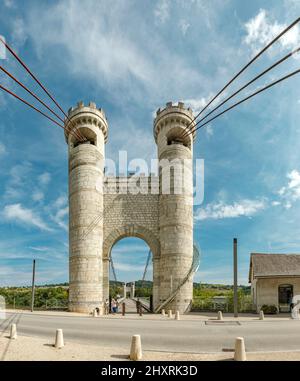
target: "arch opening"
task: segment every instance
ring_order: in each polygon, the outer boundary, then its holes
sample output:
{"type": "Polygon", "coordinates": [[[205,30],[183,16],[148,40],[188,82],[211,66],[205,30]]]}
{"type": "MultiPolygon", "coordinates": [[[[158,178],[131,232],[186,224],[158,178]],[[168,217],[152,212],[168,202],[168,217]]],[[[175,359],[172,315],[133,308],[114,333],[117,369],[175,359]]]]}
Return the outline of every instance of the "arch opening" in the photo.
{"type": "Polygon", "coordinates": [[[186,131],[181,127],[175,127],[171,129],[170,129],[167,134],[166,136],[167,140],[167,145],[173,145],[175,144],[184,146],[190,149],[191,147],[191,137],[187,136],[184,135],[186,131]]]}
{"type": "Polygon", "coordinates": [[[120,312],[122,303],[125,302],[125,308],[127,313],[133,312],[137,313],[137,302],[142,304],[152,310],[153,280],[153,275],[152,252],[146,240],[142,238],[133,236],[127,236],[121,237],[115,241],[111,248],[109,255],[109,298],[112,306],[116,301],[119,306],[115,312],[120,312]]]}
{"type": "Polygon", "coordinates": [[[97,138],[96,133],[89,128],[87,127],[81,127],[76,130],[80,133],[80,136],[84,137],[86,140],[83,142],[79,140],[78,140],[77,136],[76,136],[72,134],[70,138],[70,142],[72,147],[74,148],[81,144],[91,144],[96,146],[97,144],[97,138]]]}

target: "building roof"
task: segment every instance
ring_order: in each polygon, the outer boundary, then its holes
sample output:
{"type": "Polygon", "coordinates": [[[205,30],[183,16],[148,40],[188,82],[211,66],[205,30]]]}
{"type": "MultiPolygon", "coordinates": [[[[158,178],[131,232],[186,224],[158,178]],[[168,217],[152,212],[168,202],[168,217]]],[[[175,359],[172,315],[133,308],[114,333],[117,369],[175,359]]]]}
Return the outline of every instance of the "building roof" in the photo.
{"type": "Polygon", "coordinates": [[[252,278],[258,277],[287,276],[300,276],[300,254],[269,254],[255,253],[251,253],[250,261],[249,278],[249,282],[251,282],[252,278]]]}

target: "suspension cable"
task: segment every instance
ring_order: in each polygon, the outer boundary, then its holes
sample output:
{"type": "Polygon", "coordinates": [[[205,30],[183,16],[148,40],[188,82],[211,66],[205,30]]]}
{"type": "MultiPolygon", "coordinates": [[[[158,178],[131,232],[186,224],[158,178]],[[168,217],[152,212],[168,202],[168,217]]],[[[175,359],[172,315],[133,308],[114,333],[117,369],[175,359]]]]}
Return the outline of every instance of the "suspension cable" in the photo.
{"type": "Polygon", "coordinates": [[[60,127],[64,129],[64,126],[59,123],[51,117],[45,113],[28,102],[2,85],[0,83],[0,89],[8,93],[22,102],[36,111],[47,118],[60,127]]]}
{"type": "Polygon", "coordinates": [[[117,282],[117,279],[114,266],[112,256],[110,256],[110,262],[114,278],[115,282],[117,282]]]}
{"type": "MultiPolygon", "coordinates": [[[[241,92],[243,90],[267,73],[277,66],[282,63],[289,58],[300,51],[300,47],[298,47],[282,58],[266,69],[261,73],[248,82],[238,90],[228,97],[217,106],[214,108],[207,114],[199,120],[197,122],[189,132],[194,133],[196,126],[198,125],[210,115],[217,110],[231,99],[241,92]]],[[[184,138],[186,137],[189,131],[187,131],[181,136],[184,138]]]]}
{"type": "Polygon", "coordinates": [[[151,254],[152,254],[151,250],[149,250],[146,263],[142,279],[141,286],[142,287],[143,287],[145,280],[148,267],[150,262],[151,254]]]}
{"type": "MultiPolygon", "coordinates": [[[[255,92],[244,98],[218,114],[199,126],[194,130],[194,132],[199,129],[201,128],[213,120],[224,114],[237,106],[253,97],[262,92],[289,78],[299,73],[300,69],[296,70],[297,71],[292,72],[285,76],[275,81],[255,92]]],[[[189,134],[185,134],[185,136],[189,136],[192,132],[187,133],[189,134]]]]}
{"type": "MultiPolygon", "coordinates": [[[[38,84],[50,98],[63,114],[70,123],[71,121],[68,116],[64,111],[62,108],[50,93],[45,87],[32,72],[28,67],[17,54],[8,44],[0,35],[0,41],[6,48],[14,57],[29,74],[38,84]]],[[[82,141],[83,141],[87,140],[80,134],[80,131],[78,131],[81,136],[82,141]]]]}
{"type": "Polygon", "coordinates": [[[300,17],[299,17],[287,27],[280,33],[269,43],[259,52],[232,78],[212,99],[208,102],[185,128],[184,131],[188,129],[193,122],[204,112],[217,97],[223,93],[225,89],[237,79],[250,65],[254,62],[267,50],[277,41],[292,28],[300,21],[300,17]]]}
{"type": "MultiPolygon", "coordinates": [[[[16,78],[4,68],[0,65],[0,70],[1,70],[8,76],[12,79],[20,86],[25,90],[33,97],[37,100],[54,115],[63,123],[64,123],[64,120],[56,113],[44,102],[28,88],[23,84],[16,78]]],[[[71,133],[78,139],[80,139],[80,137],[75,130],[73,134],[72,131],[65,128],[67,131],[67,132],[71,133]]]]}

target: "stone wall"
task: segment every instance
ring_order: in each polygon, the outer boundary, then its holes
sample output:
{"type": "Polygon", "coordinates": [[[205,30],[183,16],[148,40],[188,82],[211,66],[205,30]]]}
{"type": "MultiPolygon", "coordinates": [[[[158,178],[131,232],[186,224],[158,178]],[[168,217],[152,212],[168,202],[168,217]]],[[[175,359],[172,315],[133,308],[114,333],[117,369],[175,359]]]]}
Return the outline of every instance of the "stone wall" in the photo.
{"type": "MultiPolygon", "coordinates": [[[[135,236],[144,240],[149,246],[153,255],[153,260],[157,260],[160,255],[159,230],[159,215],[158,204],[159,200],[158,191],[158,178],[153,176],[149,177],[142,176],[138,178],[128,177],[110,177],[105,179],[104,186],[104,227],[103,232],[104,236],[103,249],[104,271],[103,275],[104,279],[104,297],[108,298],[109,280],[109,262],[111,250],[114,244],[119,240],[125,237],[135,236]],[[129,188],[134,182],[142,193],[132,194],[128,193],[129,188]]],[[[154,291],[158,286],[158,278],[154,275],[154,291]]],[[[137,273],[137,278],[142,275],[137,273]]]]}
{"type": "Polygon", "coordinates": [[[276,305],[278,308],[278,286],[288,284],[293,285],[293,295],[300,295],[300,277],[279,277],[277,278],[261,278],[257,279],[255,287],[253,291],[256,296],[256,308],[258,312],[261,308],[261,306],[265,304],[270,305],[276,305]]]}

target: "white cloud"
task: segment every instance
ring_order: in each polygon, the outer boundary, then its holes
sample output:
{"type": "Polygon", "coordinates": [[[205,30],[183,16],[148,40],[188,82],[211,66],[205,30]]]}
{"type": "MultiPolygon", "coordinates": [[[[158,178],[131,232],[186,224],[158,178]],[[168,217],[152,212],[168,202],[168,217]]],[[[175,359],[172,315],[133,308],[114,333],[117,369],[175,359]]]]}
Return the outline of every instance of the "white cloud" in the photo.
{"type": "Polygon", "coordinates": [[[290,209],[293,203],[298,200],[300,199],[300,173],[298,170],[294,169],[286,175],[288,181],[287,185],[279,189],[278,194],[284,201],[285,203],[284,205],[286,209],[290,209]]]}
{"type": "Polygon", "coordinates": [[[36,247],[30,246],[29,249],[40,252],[46,252],[52,250],[48,247],[42,247],[44,246],[40,247],[36,247]]]}
{"type": "Polygon", "coordinates": [[[277,201],[273,201],[272,204],[272,206],[277,206],[281,205],[281,202],[277,201]]]}
{"type": "MultiPolygon", "coordinates": [[[[202,110],[209,102],[213,97],[216,94],[210,93],[207,97],[195,98],[187,99],[183,100],[183,102],[186,106],[191,107],[195,116],[202,111],[202,110]]],[[[228,95],[227,94],[225,90],[218,98],[215,102],[216,103],[212,102],[212,103],[205,111],[199,118],[198,120],[203,117],[206,113],[208,111],[214,107],[217,106],[215,105],[228,95]]]]}
{"type": "Polygon", "coordinates": [[[10,8],[14,8],[15,6],[15,4],[13,0],[3,0],[3,2],[5,6],[5,7],[10,8]]]}
{"type": "MultiPolygon", "coordinates": [[[[38,183],[39,183],[41,188],[44,189],[48,185],[51,180],[51,175],[47,172],[45,172],[38,176],[38,183]]],[[[35,201],[41,201],[43,200],[45,196],[43,190],[37,188],[33,191],[32,198],[35,201]]]]}
{"type": "Polygon", "coordinates": [[[62,195],[60,196],[59,196],[56,200],[53,205],[56,208],[60,208],[65,205],[67,204],[67,200],[68,200],[66,195],[62,195]]]}
{"type": "Polygon", "coordinates": [[[209,138],[209,137],[213,136],[214,132],[214,131],[211,125],[208,124],[205,129],[207,137],[209,138]]]}
{"type": "Polygon", "coordinates": [[[186,35],[186,33],[190,26],[190,22],[189,24],[185,19],[181,19],[178,24],[181,31],[184,36],[186,35]]]}
{"type": "Polygon", "coordinates": [[[13,20],[12,31],[13,29],[12,36],[12,37],[14,48],[20,48],[26,42],[27,38],[26,32],[25,31],[25,27],[24,20],[21,18],[16,18],[13,20]]]}
{"type": "Polygon", "coordinates": [[[123,263],[114,263],[114,267],[115,269],[120,271],[129,272],[133,271],[141,273],[142,276],[145,266],[139,266],[131,264],[123,263]]]}
{"type": "MultiPolygon", "coordinates": [[[[263,45],[265,45],[271,41],[271,40],[288,26],[285,24],[281,24],[276,21],[272,21],[269,15],[266,10],[260,9],[259,13],[253,18],[248,21],[245,25],[245,27],[247,34],[244,40],[246,44],[250,45],[255,52],[261,49],[263,45]]],[[[300,31],[298,25],[296,25],[289,31],[285,35],[280,38],[279,42],[282,48],[295,48],[299,44],[300,38],[300,31]]]]}
{"type": "MultiPolygon", "coordinates": [[[[110,3],[110,7],[104,7],[99,3],[86,2],[83,8],[78,1],[67,1],[51,4],[45,13],[41,14],[39,7],[33,7],[30,11],[29,19],[26,24],[27,32],[30,36],[41,60],[53,49],[62,49],[67,58],[64,62],[69,75],[79,78],[91,80],[93,84],[97,84],[109,94],[111,103],[117,101],[119,106],[131,104],[147,97],[148,104],[155,104],[169,98],[170,94],[176,98],[185,93],[190,94],[193,90],[202,91],[210,81],[199,69],[195,67],[188,57],[172,47],[158,31],[153,29],[153,22],[149,21],[140,23],[140,16],[137,25],[136,12],[140,12],[133,2],[120,2],[110,3]]],[[[158,2],[156,12],[158,20],[167,20],[169,12],[168,1],[158,2]]]]}
{"type": "Polygon", "coordinates": [[[194,114],[198,114],[202,109],[202,108],[206,106],[209,96],[208,98],[202,97],[203,98],[195,99],[187,99],[183,101],[185,105],[186,105],[192,108],[194,114]]]}
{"type": "Polygon", "coordinates": [[[115,161],[115,163],[119,163],[119,151],[127,151],[128,159],[128,166],[130,161],[137,158],[144,158],[150,165],[150,159],[156,157],[156,147],[153,142],[153,138],[152,131],[149,129],[145,130],[141,128],[135,126],[131,120],[125,116],[115,121],[114,125],[112,125],[110,130],[112,135],[114,133],[114,139],[113,144],[107,146],[106,159],[111,159],[115,161]],[[132,137],[131,138],[130,143],[130,147],[128,150],[128,136],[132,137]],[[123,125],[125,127],[119,130],[119,125],[123,125]]]}
{"type": "Polygon", "coordinates": [[[5,206],[2,214],[5,220],[10,221],[20,222],[27,225],[34,226],[46,231],[51,231],[51,230],[43,220],[34,212],[30,209],[24,208],[21,204],[17,203],[19,204],[15,204],[7,205],[5,206]]]}
{"type": "Polygon", "coordinates": [[[29,175],[32,169],[32,165],[28,162],[24,162],[24,163],[13,166],[10,171],[10,177],[6,184],[5,189],[4,197],[9,199],[13,198],[17,198],[21,196],[24,192],[24,188],[26,180],[29,178],[29,175]]]}
{"type": "Polygon", "coordinates": [[[292,203],[288,201],[287,201],[284,206],[286,209],[290,209],[292,207],[292,203]]]}
{"type": "Polygon", "coordinates": [[[18,185],[22,186],[24,183],[24,181],[28,176],[32,169],[32,167],[31,163],[27,162],[24,162],[24,163],[13,166],[10,171],[12,185],[18,185]]]}
{"type": "Polygon", "coordinates": [[[6,149],[5,145],[1,142],[0,143],[0,156],[5,154],[6,153],[6,149]]]}
{"type": "Polygon", "coordinates": [[[159,0],[156,5],[155,9],[154,10],[154,15],[155,17],[160,23],[164,23],[169,19],[170,15],[170,4],[169,0],[159,0]]]}
{"type": "Polygon", "coordinates": [[[68,226],[65,220],[68,215],[69,211],[69,207],[67,205],[67,198],[65,195],[61,195],[61,196],[57,198],[52,207],[55,210],[51,217],[53,221],[66,231],[68,230],[68,226]]]}
{"type": "MultiPolygon", "coordinates": [[[[300,187],[300,172],[299,172],[296,170],[292,170],[291,172],[287,174],[287,178],[290,180],[288,184],[288,188],[296,190],[298,194],[300,187]]],[[[298,195],[299,197],[300,195],[300,194],[298,195]]]]}
{"type": "MultiPolygon", "coordinates": [[[[52,44],[56,45],[58,41],[66,49],[73,73],[87,75],[97,79],[101,83],[109,88],[113,84],[121,85],[119,84],[135,78],[142,81],[148,82],[150,73],[153,69],[144,56],[144,52],[140,51],[135,41],[126,38],[126,33],[120,31],[118,26],[121,17],[124,18],[124,13],[128,11],[128,4],[124,4],[112,5],[106,9],[102,6],[95,4],[86,3],[84,9],[78,2],[66,1],[49,8],[43,17],[36,20],[28,25],[30,35],[35,41],[40,54],[44,48],[52,44]],[[44,28],[45,23],[50,29],[48,34],[44,28]],[[76,37],[74,40],[74,31],[80,30],[80,33],[76,33],[76,37]],[[93,16],[97,22],[92,22],[93,16]],[[99,52],[101,52],[101,59],[99,59],[99,52]],[[43,34],[40,33],[43,28],[43,34]],[[107,27],[113,25],[115,27],[107,27]],[[106,84],[102,83],[106,80],[106,84]]],[[[36,13],[32,12],[32,17],[36,18],[36,13]]]]}
{"type": "Polygon", "coordinates": [[[47,172],[45,172],[39,176],[38,179],[40,184],[42,185],[46,185],[50,182],[51,178],[51,175],[47,172]]]}
{"type": "Polygon", "coordinates": [[[234,218],[243,216],[250,217],[254,215],[260,211],[266,209],[266,201],[262,199],[260,200],[254,200],[244,199],[239,202],[235,202],[232,204],[226,204],[223,202],[210,203],[204,208],[200,208],[196,211],[195,216],[195,220],[215,219],[234,218]]]}
{"type": "Polygon", "coordinates": [[[62,228],[67,231],[68,230],[68,226],[66,222],[65,221],[65,217],[68,215],[69,209],[68,207],[64,207],[66,208],[59,209],[53,217],[53,220],[62,228]]]}
{"type": "Polygon", "coordinates": [[[32,195],[32,199],[35,201],[40,201],[44,199],[44,193],[42,191],[38,190],[36,190],[32,195]]]}

